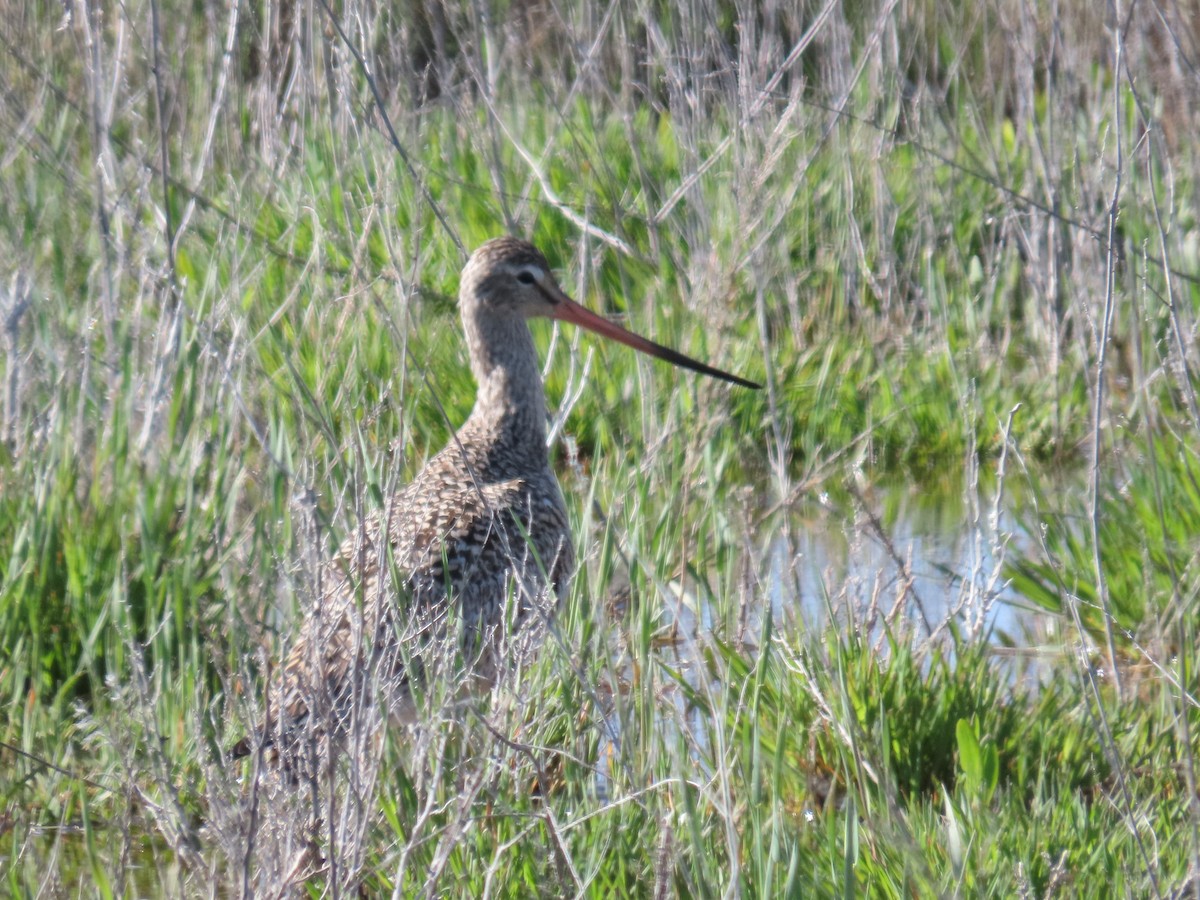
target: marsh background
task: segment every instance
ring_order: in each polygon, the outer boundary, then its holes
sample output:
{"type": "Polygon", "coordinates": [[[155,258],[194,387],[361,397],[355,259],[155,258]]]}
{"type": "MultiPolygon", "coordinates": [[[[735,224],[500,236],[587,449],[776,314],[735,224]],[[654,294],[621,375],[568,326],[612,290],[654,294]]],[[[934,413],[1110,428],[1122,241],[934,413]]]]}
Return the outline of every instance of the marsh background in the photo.
{"type": "Polygon", "coordinates": [[[86,4],[4,2],[0,16],[0,698],[0,881],[14,896],[390,892],[433,895],[942,896],[1200,896],[1196,636],[1200,520],[1198,350],[1200,9],[1194,0],[1123,3],[913,0],[803,2],[267,2],[86,4]],[[505,230],[533,238],[577,298],[664,342],[765,383],[758,394],[697,378],[565,329],[541,326],[555,449],[582,561],[556,636],[513,688],[474,714],[389,732],[370,773],[340,770],[321,787],[326,814],[316,839],[327,865],[288,868],[301,826],[256,800],[254,773],[228,753],[261,714],[263,684],[312,595],[317,566],[464,419],[474,397],[453,302],[464,251],[505,230]]]}

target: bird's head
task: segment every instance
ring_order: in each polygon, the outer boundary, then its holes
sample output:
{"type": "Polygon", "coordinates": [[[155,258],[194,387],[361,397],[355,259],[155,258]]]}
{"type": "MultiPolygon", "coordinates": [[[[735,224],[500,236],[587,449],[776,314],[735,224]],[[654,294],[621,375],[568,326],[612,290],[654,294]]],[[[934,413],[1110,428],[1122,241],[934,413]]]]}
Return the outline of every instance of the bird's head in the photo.
{"type": "Polygon", "coordinates": [[[487,241],[473,253],[464,269],[460,289],[460,303],[465,317],[481,319],[516,316],[523,318],[544,317],[570,322],[642,352],[681,367],[751,388],[760,388],[758,384],[707,365],[633,333],[577,304],[559,287],[543,254],[529,242],[506,236],[487,241]]]}

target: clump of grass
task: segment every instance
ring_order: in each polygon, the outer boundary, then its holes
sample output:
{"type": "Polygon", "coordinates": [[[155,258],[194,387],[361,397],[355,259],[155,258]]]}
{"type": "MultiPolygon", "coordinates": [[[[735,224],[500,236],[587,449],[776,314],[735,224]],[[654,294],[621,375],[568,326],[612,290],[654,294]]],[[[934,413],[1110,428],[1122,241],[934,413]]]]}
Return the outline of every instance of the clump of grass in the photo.
{"type": "Polygon", "coordinates": [[[1169,434],[1133,442],[1123,452],[1121,460],[1101,481],[1097,507],[1098,530],[1094,536],[1088,527],[1090,499],[1075,492],[1062,498],[1064,508],[1047,508],[1047,501],[1035,495],[1027,508],[1030,521],[1040,526],[1043,556],[1022,557],[1012,564],[1012,584],[1021,596],[1070,622],[1074,616],[1090,638],[1103,646],[1112,625],[1117,647],[1127,661],[1137,660],[1147,651],[1156,659],[1175,655],[1180,649],[1181,626],[1189,619],[1196,576],[1194,538],[1200,523],[1200,491],[1197,480],[1197,460],[1195,448],[1169,434]],[[1099,558],[1106,590],[1103,600],[1097,586],[1095,564],[1099,558]],[[1098,554],[1093,542],[1101,541],[1098,554]]]}

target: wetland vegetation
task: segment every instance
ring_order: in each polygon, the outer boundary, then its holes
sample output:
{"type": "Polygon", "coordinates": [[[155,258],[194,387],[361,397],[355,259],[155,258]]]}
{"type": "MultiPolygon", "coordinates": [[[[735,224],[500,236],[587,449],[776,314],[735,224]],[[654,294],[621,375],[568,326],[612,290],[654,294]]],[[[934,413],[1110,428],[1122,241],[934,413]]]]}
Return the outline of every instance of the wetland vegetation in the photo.
{"type": "Polygon", "coordinates": [[[127,3],[6,4],[0,22],[0,336],[0,884],[14,896],[280,895],[619,896],[1200,896],[1196,633],[1200,538],[1200,230],[1200,6],[1012,2],[573,2],[127,3]],[[574,297],[663,343],[765,383],[760,393],[731,389],[566,329],[534,326],[546,363],[555,459],[581,557],[571,596],[539,657],[488,702],[389,732],[312,788],[318,828],[260,796],[254,766],[229,754],[262,716],[263,684],[313,595],[320,563],[443,443],[474,400],[454,303],[464,250],[507,230],[533,239],[574,297]],[[962,549],[931,567],[908,510],[933,505],[962,549]]]}

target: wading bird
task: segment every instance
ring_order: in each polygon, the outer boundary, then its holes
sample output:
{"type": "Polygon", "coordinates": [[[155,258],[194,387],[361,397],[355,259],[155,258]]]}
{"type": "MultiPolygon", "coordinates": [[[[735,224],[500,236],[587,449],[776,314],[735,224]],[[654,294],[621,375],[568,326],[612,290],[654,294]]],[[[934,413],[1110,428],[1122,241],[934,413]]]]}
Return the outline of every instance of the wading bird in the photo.
{"type": "MultiPolygon", "coordinates": [[[[503,236],[479,246],[462,271],[459,300],[471,368],[478,386],[474,410],[450,442],[426,464],[415,479],[392,497],[379,519],[350,538],[326,570],[325,583],[270,693],[266,725],[255,740],[293,772],[311,772],[321,750],[345,738],[355,720],[379,701],[392,721],[411,721],[416,712],[410,688],[432,671],[434,647],[448,648],[455,657],[453,674],[477,688],[490,685],[519,649],[516,637],[535,630],[526,626],[546,619],[564,594],[574,567],[574,550],[563,497],[547,456],[546,408],[539,361],[526,320],[538,316],[570,322],[670,363],[754,389],[759,385],[709,366],[625,330],[572,301],[557,284],[542,253],[526,241],[503,236]]],[[[239,756],[251,752],[250,738],[234,749],[239,756]]]]}

